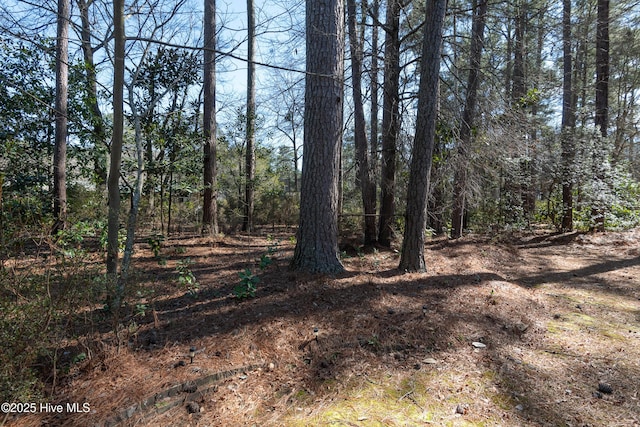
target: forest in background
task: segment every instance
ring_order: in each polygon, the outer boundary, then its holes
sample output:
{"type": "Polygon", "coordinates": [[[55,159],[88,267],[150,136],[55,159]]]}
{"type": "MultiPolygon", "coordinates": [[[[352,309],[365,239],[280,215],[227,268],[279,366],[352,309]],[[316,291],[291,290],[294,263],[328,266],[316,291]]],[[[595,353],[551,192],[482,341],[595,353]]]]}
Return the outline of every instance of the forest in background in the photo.
{"type": "MultiPolygon", "coordinates": [[[[299,224],[305,135],[317,129],[305,128],[305,80],[312,74],[305,67],[305,4],[299,1],[251,2],[241,12],[222,2],[148,1],[121,4],[123,27],[119,27],[114,2],[57,1],[34,5],[26,1],[3,4],[0,22],[0,263],[7,296],[2,314],[6,325],[32,316],[27,303],[16,312],[15,299],[25,294],[47,295],[48,282],[21,279],[12,266],[22,254],[39,256],[46,245],[65,268],[53,269],[63,282],[97,281],[93,300],[120,307],[127,277],[105,278],[100,269],[74,272],[78,257],[107,254],[107,268],[124,253],[123,264],[132,260],[136,228],[158,249],[166,237],[186,232],[225,233],[299,224]],[[115,218],[109,214],[109,187],[123,203],[115,218]],[[114,150],[114,136],[120,122],[121,150],[114,150]],[[119,113],[113,106],[118,95],[124,107],[119,113]],[[215,164],[207,179],[207,159],[215,164]],[[213,3],[213,21],[205,18],[213,3]],[[117,185],[108,185],[109,177],[117,177],[117,185]],[[207,100],[212,88],[216,104],[207,100]],[[215,35],[206,37],[212,23],[215,35]],[[118,27],[127,38],[118,39],[118,27]]],[[[515,1],[511,2],[449,1],[439,37],[437,111],[432,143],[426,225],[429,233],[460,238],[464,233],[524,229],[542,223],[560,231],[629,229],[640,223],[639,149],[640,11],[637,2],[585,1],[515,1]]],[[[426,23],[424,1],[349,1],[341,11],[345,76],[341,116],[335,213],[341,235],[356,239],[356,246],[397,247],[409,214],[411,167],[414,154],[423,69],[434,62],[422,62],[426,23]]],[[[29,301],[33,310],[45,308],[54,316],[51,296],[29,301]]],[[[14,356],[25,343],[7,327],[7,342],[16,342],[14,356]]],[[[180,277],[190,277],[187,262],[180,277]]]]}
{"type": "MultiPolygon", "coordinates": [[[[543,222],[562,228],[562,186],[568,179],[573,185],[575,227],[586,230],[594,226],[593,208],[606,209],[605,224],[608,229],[627,228],[638,223],[638,63],[640,54],[637,3],[614,3],[609,18],[608,100],[605,136],[596,126],[596,1],[574,3],[570,19],[572,141],[570,176],[565,178],[562,143],[563,63],[562,7],[552,2],[521,1],[486,5],[484,35],[478,63],[477,106],[473,112],[472,136],[464,144],[464,112],[471,65],[470,47],[474,3],[449,2],[444,26],[438,116],[430,196],[429,228],[438,235],[450,231],[454,197],[465,196],[464,228],[478,230],[543,222]],[[466,175],[461,189],[455,190],[461,175],[466,175]]],[[[140,225],[164,234],[190,227],[198,229],[202,206],[202,51],[197,48],[202,39],[199,6],[184,1],[127,4],[126,123],[121,192],[125,198],[134,193],[136,158],[134,116],[139,122],[145,172],[140,225]]],[[[11,238],[11,224],[39,226],[53,215],[55,124],[56,3],[37,8],[21,2],[4,6],[2,49],[2,119],[3,239],[11,238]]],[[[268,7],[257,4],[255,26],[258,77],[252,146],[255,225],[296,222],[302,154],[304,79],[304,8],[301,2],[272,2],[268,7]]],[[[420,1],[401,3],[390,17],[385,4],[370,1],[356,3],[354,21],[362,100],[364,105],[369,174],[379,200],[384,173],[393,172],[394,229],[402,228],[416,113],[423,6],[420,1]],[[397,46],[395,58],[386,59],[389,40],[397,46]],[[395,104],[387,123],[381,123],[387,106],[395,104]],[[392,135],[383,127],[395,122],[392,135]],[[389,32],[397,20],[396,38],[389,32]],[[390,158],[397,170],[387,171],[390,158]]],[[[67,181],[70,223],[105,220],[107,165],[112,125],[113,38],[110,3],[73,4],[70,19],[67,181]]],[[[217,70],[217,141],[219,222],[226,231],[242,228],[246,212],[247,163],[246,16],[218,5],[217,70]]],[[[345,86],[344,136],[341,147],[339,213],[354,232],[362,228],[362,206],[351,79],[345,86]]],[[[352,60],[348,56],[346,71],[349,78],[352,60]]]]}

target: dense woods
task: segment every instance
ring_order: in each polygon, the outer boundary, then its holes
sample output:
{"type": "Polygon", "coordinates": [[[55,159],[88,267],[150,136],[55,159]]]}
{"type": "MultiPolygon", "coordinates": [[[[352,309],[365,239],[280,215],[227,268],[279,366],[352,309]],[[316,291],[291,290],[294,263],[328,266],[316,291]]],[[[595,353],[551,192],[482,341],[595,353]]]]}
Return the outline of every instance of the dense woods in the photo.
{"type": "MultiPolygon", "coordinates": [[[[83,210],[90,200],[96,207],[105,206],[106,152],[110,152],[111,199],[117,174],[119,195],[133,199],[137,172],[141,173],[140,216],[136,226],[168,235],[177,230],[228,231],[297,220],[303,145],[304,113],[300,100],[304,86],[304,4],[283,1],[268,6],[248,3],[249,13],[204,3],[202,8],[188,2],[148,4],[135,13],[126,10],[123,82],[118,78],[117,20],[104,20],[113,14],[108,4],[78,2],[70,13],[63,1],[34,10],[20,3],[5,6],[2,28],[3,93],[3,219],[8,222],[31,205],[28,225],[39,226],[48,220],[55,231],[82,221],[97,224],[107,218],[104,209],[83,210]],[[125,87],[122,149],[118,151],[118,90],[125,87]],[[293,103],[281,102],[289,93],[293,103]],[[66,67],[71,79],[65,85],[66,67]]],[[[428,227],[431,233],[449,233],[456,238],[469,231],[547,223],[561,230],[627,228],[637,223],[637,109],[638,13],[633,2],[622,2],[609,9],[608,2],[564,2],[562,6],[542,1],[496,4],[449,2],[443,27],[434,166],[429,191],[428,227]]],[[[425,4],[421,2],[349,2],[340,18],[348,29],[340,42],[347,50],[346,69],[344,124],[341,128],[340,181],[336,210],[342,231],[356,234],[363,243],[389,246],[404,230],[413,142],[419,127],[418,106],[425,4]]]]}
{"type": "MultiPolygon", "coordinates": [[[[129,295],[135,243],[143,238],[158,249],[165,239],[189,233],[213,239],[240,232],[293,230],[295,247],[289,267],[298,272],[337,274],[345,270],[340,257],[353,247],[359,252],[402,250],[397,265],[402,272],[424,272],[432,268],[424,254],[425,240],[435,235],[459,239],[468,234],[546,228],[560,232],[626,230],[640,225],[640,8],[636,0],[562,0],[511,0],[503,2],[480,0],[291,0],[234,2],[181,0],[142,1],[60,0],[38,4],[17,0],[0,5],[0,199],[0,325],[8,332],[12,323],[28,326],[27,341],[32,342],[84,303],[104,304],[117,337],[129,295]],[[40,254],[46,245],[64,267],[55,267],[67,283],[92,283],[87,289],[70,291],[56,307],[46,282],[16,283],[15,257],[40,254]],[[97,254],[99,262],[80,270],[80,261],[97,254]],[[18,311],[15,304],[24,295],[37,295],[18,311]],[[43,311],[46,324],[29,322],[43,311]]],[[[1,399],[27,398],[42,388],[33,365],[40,359],[57,360],[48,350],[31,349],[15,335],[3,330],[5,346],[12,349],[0,356],[1,399]]],[[[180,274],[190,273],[188,262],[180,274]]]]}

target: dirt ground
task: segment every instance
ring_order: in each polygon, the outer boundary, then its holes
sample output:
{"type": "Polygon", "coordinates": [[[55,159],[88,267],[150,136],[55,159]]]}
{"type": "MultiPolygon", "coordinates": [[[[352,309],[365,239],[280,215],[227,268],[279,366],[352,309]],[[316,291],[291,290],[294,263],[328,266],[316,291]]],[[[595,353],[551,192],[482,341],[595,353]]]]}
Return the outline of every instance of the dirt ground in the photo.
{"type": "Polygon", "coordinates": [[[96,317],[92,327],[69,340],[66,354],[85,353],[86,359],[74,364],[60,383],[51,403],[65,405],[61,414],[46,412],[3,420],[10,426],[395,426],[640,426],[640,230],[599,234],[553,234],[546,231],[492,236],[468,236],[458,240],[434,239],[426,243],[427,273],[407,274],[397,271],[398,251],[361,251],[348,244],[342,258],[347,272],[337,277],[303,276],[287,270],[294,246],[293,231],[282,230],[251,235],[235,235],[212,239],[184,236],[166,240],[156,258],[147,243],[138,244],[133,275],[136,290],[122,323],[120,351],[116,349],[109,322],[96,317]],[[247,267],[259,280],[255,297],[239,299],[234,291],[247,267]],[[177,265],[186,259],[199,286],[178,283],[177,265]],[[257,263],[266,256],[273,262],[262,270],[257,263]],[[66,403],[78,404],[79,411],[67,411],[66,403]]]}

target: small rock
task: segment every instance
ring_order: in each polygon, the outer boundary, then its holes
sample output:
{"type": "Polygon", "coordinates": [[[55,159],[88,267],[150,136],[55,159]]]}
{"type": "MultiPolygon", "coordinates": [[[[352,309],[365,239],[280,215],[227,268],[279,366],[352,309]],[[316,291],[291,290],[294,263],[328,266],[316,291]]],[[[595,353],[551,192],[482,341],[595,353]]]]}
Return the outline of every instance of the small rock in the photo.
{"type": "Polygon", "coordinates": [[[462,404],[458,404],[456,407],[456,408],[455,412],[458,414],[464,415],[468,413],[468,405],[462,404]]]}
{"type": "Polygon", "coordinates": [[[472,346],[475,348],[486,348],[486,344],[479,342],[472,342],[472,346]]]}
{"type": "Polygon", "coordinates": [[[601,382],[598,385],[598,391],[605,394],[611,394],[613,391],[613,389],[611,385],[607,383],[601,382]]]}
{"type": "Polygon", "coordinates": [[[201,409],[199,404],[195,402],[191,401],[186,406],[187,412],[190,414],[199,413],[201,409]]]}
{"type": "Polygon", "coordinates": [[[436,359],[432,358],[425,358],[423,361],[423,363],[428,364],[436,364],[438,363],[436,359]]]}
{"type": "Polygon", "coordinates": [[[271,363],[268,364],[268,371],[273,371],[275,368],[275,364],[271,362],[271,363]]]}
{"type": "Polygon", "coordinates": [[[603,398],[603,394],[602,393],[598,391],[594,391],[592,394],[593,397],[596,398],[601,399],[603,398]]]}
{"type": "Polygon", "coordinates": [[[524,406],[521,404],[519,404],[514,408],[518,411],[522,411],[524,410],[524,406]]]}
{"type": "Polygon", "coordinates": [[[182,388],[182,391],[186,393],[193,393],[197,391],[197,384],[194,382],[189,381],[184,384],[182,388]]]}
{"type": "Polygon", "coordinates": [[[126,414],[127,418],[131,418],[135,414],[137,409],[137,405],[133,405],[126,410],[126,414]]]}
{"type": "Polygon", "coordinates": [[[183,367],[186,365],[185,362],[181,360],[174,364],[174,368],[183,367]]]}

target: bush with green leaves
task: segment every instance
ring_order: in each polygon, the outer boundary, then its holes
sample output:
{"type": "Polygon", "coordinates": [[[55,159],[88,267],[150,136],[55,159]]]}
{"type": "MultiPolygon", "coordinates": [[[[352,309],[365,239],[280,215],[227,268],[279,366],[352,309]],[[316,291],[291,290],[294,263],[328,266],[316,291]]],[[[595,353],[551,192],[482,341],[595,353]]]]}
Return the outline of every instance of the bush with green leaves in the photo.
{"type": "Polygon", "coordinates": [[[100,268],[83,245],[84,233],[95,229],[87,224],[80,224],[62,231],[55,241],[45,236],[37,243],[44,248],[35,250],[29,257],[31,268],[24,270],[12,267],[17,260],[14,253],[0,265],[0,341],[3,347],[0,353],[0,400],[17,402],[34,401],[42,398],[47,380],[56,377],[55,370],[60,371],[60,348],[63,341],[69,337],[67,326],[79,320],[80,308],[89,306],[104,298],[105,292],[104,282],[96,279],[102,276],[100,268]]]}
{"type": "Polygon", "coordinates": [[[234,295],[239,299],[253,298],[255,296],[260,278],[252,273],[250,269],[246,267],[245,271],[239,272],[240,283],[234,287],[234,295]]]}
{"type": "Polygon", "coordinates": [[[0,400],[7,402],[22,402],[35,401],[41,398],[44,386],[35,367],[38,358],[46,354],[48,337],[51,324],[47,316],[42,313],[51,313],[51,300],[47,298],[37,297],[46,291],[41,282],[33,278],[21,277],[9,270],[4,269],[0,271],[0,340],[4,349],[0,354],[0,400]]]}
{"type": "Polygon", "coordinates": [[[176,267],[176,271],[178,274],[178,282],[182,287],[186,288],[189,294],[193,296],[196,296],[200,286],[194,274],[191,270],[191,266],[195,263],[189,258],[185,259],[177,262],[176,267]]]}
{"type": "MultiPolygon", "coordinates": [[[[245,268],[245,270],[238,273],[240,278],[240,283],[234,287],[234,295],[239,299],[254,298],[257,290],[257,285],[260,281],[260,278],[249,268],[245,268]]],[[[267,239],[270,243],[267,248],[266,252],[262,254],[257,261],[259,270],[263,272],[274,262],[274,257],[278,250],[279,246],[279,242],[274,240],[273,236],[269,235],[267,239]]]]}

